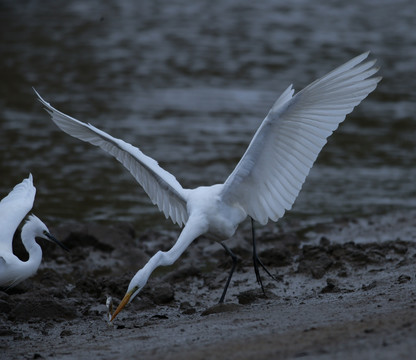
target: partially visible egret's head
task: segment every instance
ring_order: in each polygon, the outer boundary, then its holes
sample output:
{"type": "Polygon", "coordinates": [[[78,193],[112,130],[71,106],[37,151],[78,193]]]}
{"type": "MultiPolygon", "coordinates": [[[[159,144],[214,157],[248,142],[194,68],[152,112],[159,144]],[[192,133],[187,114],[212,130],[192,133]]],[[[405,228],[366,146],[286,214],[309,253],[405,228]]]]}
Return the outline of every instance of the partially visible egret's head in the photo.
{"type": "Polygon", "coordinates": [[[130,283],[127,291],[124,297],[113,314],[110,321],[113,321],[119,312],[128,304],[135,298],[145,285],[147,281],[147,276],[146,279],[144,275],[141,270],[140,269],[132,279],[130,283]]]}
{"type": "Polygon", "coordinates": [[[39,237],[55,243],[62,248],[67,251],[69,251],[68,248],[59,241],[50,233],[48,228],[47,227],[39,218],[32,214],[32,215],[29,216],[25,226],[27,226],[33,233],[34,237],[39,237]]]}

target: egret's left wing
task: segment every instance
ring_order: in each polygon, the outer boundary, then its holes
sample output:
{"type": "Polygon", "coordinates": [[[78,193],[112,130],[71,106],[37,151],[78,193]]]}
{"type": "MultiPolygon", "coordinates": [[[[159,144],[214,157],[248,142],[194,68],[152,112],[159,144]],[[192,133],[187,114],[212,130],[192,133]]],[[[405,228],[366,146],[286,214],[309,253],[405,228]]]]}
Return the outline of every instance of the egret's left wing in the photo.
{"type": "Polygon", "coordinates": [[[8,195],[0,201],[0,250],[4,250],[12,253],[12,244],[13,236],[17,228],[28,212],[32,209],[36,193],[36,189],[33,184],[33,178],[31,173],[29,177],[16,185],[8,195]]]}
{"type": "Polygon", "coordinates": [[[170,217],[173,222],[181,226],[186,223],[188,216],[186,204],[187,191],[180,184],[173,175],[161,168],[155,160],[146,155],[137,148],[126,142],[120,139],[115,138],[90,124],[86,124],[57,110],[48,103],[34,90],[40,102],[42,103],[56,125],[62,130],[72,136],[97,146],[113,156],[126,167],[143,188],[155,205],[165,214],[166,218],[170,217]]]}
{"type": "Polygon", "coordinates": [[[285,211],[291,208],[315,160],[331,134],[345,118],[377,85],[381,77],[370,77],[379,70],[374,65],[375,61],[362,62],[367,58],[368,52],[353,59],[312,83],[293,97],[294,90],[290,86],[275,103],[257,131],[244,155],[224,184],[222,199],[230,204],[238,205],[244,209],[248,215],[262,224],[266,224],[269,218],[274,221],[283,216],[285,211]]]}

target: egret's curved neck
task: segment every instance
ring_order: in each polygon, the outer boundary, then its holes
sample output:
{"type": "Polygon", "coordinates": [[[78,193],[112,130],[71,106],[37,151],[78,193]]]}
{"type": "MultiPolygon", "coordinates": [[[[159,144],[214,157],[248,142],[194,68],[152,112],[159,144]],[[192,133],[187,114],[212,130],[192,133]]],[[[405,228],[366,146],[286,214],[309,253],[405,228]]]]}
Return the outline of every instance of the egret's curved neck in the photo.
{"type": "Polygon", "coordinates": [[[173,264],[182,254],[191,243],[199,236],[206,232],[207,226],[203,220],[192,216],[188,219],[187,223],[181,233],[174,246],[168,252],[159,251],[154,255],[142,269],[137,272],[132,281],[136,283],[141,287],[143,287],[154,270],[160,266],[168,266],[173,264]]]}
{"type": "Polygon", "coordinates": [[[25,248],[29,255],[29,259],[25,262],[23,262],[27,272],[28,272],[28,276],[34,274],[37,270],[41,262],[42,256],[42,251],[40,246],[36,243],[35,238],[35,233],[33,227],[29,222],[22,228],[21,239],[22,237],[22,242],[25,248]]]}

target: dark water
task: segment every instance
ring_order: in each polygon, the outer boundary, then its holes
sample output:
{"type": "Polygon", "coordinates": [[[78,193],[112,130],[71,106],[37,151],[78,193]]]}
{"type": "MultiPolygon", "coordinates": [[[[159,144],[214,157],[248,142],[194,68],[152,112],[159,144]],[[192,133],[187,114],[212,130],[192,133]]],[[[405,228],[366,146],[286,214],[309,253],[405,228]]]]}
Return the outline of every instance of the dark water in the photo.
{"type": "Polygon", "coordinates": [[[100,150],[64,134],[51,122],[32,92],[32,85],[55,107],[83,121],[90,122],[113,135],[132,143],[157,160],[187,188],[223,182],[234,167],[272,103],[291,82],[298,91],[316,78],[364,51],[370,50],[381,66],[382,83],[354,112],[330,139],[311,172],[288,218],[309,222],[347,215],[357,216],[416,208],[416,34],[414,22],[416,4],[413,0],[393,1],[328,1],[321,4],[307,0],[243,2],[234,0],[210,1],[10,1],[0,2],[1,45],[0,70],[0,195],[4,195],[32,171],[38,191],[34,212],[51,224],[72,220],[129,220],[138,228],[171,226],[157,211],[124,168],[100,150]]]}

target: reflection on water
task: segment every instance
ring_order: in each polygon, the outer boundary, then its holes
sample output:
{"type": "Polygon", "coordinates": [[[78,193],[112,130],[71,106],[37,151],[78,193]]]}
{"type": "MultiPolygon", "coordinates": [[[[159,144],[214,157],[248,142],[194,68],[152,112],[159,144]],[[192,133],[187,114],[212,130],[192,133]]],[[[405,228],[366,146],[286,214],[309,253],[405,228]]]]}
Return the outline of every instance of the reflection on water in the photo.
{"type": "Polygon", "coordinates": [[[333,136],[318,159],[289,217],[310,221],[351,214],[362,215],[390,210],[416,207],[415,179],[416,145],[414,112],[416,81],[416,34],[412,23],[416,6],[412,0],[395,1],[331,1],[320,4],[304,0],[279,3],[270,0],[247,4],[237,0],[188,2],[150,1],[73,1],[65,3],[41,0],[26,2],[3,1],[0,6],[1,44],[0,70],[2,82],[0,88],[0,191],[2,195],[29,173],[33,173],[38,192],[35,211],[51,223],[72,220],[126,220],[134,222],[137,228],[168,225],[130,175],[113,159],[94,147],[72,138],[58,130],[41,108],[30,87],[35,86],[45,99],[61,110],[138,146],[176,176],[186,188],[224,181],[244,151],[255,130],[278,95],[292,82],[297,90],[359,53],[369,50],[379,61],[384,79],[375,92],[361,104],[333,136]]]}

